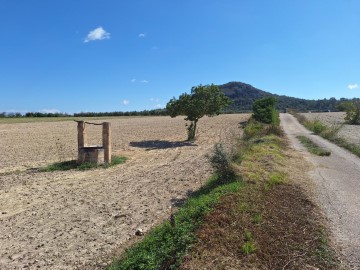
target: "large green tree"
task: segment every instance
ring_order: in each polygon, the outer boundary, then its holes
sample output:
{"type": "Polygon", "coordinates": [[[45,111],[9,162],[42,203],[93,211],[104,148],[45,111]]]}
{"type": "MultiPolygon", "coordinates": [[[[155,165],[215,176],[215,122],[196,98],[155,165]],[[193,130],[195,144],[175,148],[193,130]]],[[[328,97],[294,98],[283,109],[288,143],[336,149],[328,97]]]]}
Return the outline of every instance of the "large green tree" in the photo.
{"type": "Polygon", "coordinates": [[[174,96],[167,104],[166,108],[168,112],[171,117],[175,117],[181,115],[186,115],[185,121],[190,121],[190,125],[187,125],[188,133],[188,140],[195,140],[196,133],[197,127],[197,123],[199,119],[206,115],[210,117],[220,114],[224,107],[228,106],[232,101],[227,97],[219,89],[216,85],[210,84],[212,85],[200,85],[192,88],[190,94],[186,93],[181,94],[177,100],[174,96]]]}

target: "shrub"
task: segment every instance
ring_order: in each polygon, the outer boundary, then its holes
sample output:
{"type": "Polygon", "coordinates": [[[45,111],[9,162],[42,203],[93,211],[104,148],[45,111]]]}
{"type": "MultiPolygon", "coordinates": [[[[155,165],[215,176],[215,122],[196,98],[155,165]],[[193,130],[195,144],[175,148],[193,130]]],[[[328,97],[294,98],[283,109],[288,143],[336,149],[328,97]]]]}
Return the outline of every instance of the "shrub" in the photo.
{"type": "Polygon", "coordinates": [[[215,170],[218,175],[226,180],[230,179],[231,178],[235,175],[230,159],[228,156],[221,143],[217,143],[216,145],[215,143],[213,155],[210,159],[211,164],[212,166],[215,170]]]}
{"type": "Polygon", "coordinates": [[[313,131],[314,133],[318,135],[324,132],[325,130],[326,132],[327,126],[323,124],[323,123],[318,120],[316,120],[312,122],[308,122],[309,124],[309,129],[313,131]]]}
{"type": "Polygon", "coordinates": [[[344,125],[338,125],[334,124],[330,126],[327,126],[326,130],[322,133],[322,136],[327,139],[331,140],[337,138],[340,130],[343,126],[344,125]]]}
{"type": "Polygon", "coordinates": [[[258,121],[263,123],[270,124],[276,124],[278,120],[275,120],[278,118],[276,114],[277,114],[276,109],[275,111],[276,98],[272,97],[266,97],[268,98],[264,98],[256,100],[253,104],[253,118],[258,121]]]}
{"type": "Polygon", "coordinates": [[[346,110],[346,115],[345,120],[346,120],[348,124],[355,125],[359,125],[360,123],[360,100],[355,100],[351,102],[349,102],[347,103],[346,110]]]}

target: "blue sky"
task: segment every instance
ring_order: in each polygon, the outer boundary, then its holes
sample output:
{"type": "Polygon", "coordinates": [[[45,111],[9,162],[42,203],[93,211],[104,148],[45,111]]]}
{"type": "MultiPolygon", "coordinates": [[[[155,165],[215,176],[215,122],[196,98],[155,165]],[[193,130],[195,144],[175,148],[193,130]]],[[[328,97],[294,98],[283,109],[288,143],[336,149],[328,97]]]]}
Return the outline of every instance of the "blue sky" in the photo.
{"type": "Polygon", "coordinates": [[[165,106],[169,99],[184,92],[189,92],[192,86],[211,83],[222,84],[231,81],[245,82],[263,90],[278,94],[311,99],[337,97],[360,97],[360,1],[354,0],[250,0],[246,1],[240,0],[135,0],[131,1],[109,0],[98,1],[92,0],[0,0],[0,111],[50,111],[73,112],[88,111],[125,111],[151,109],[165,106]]]}

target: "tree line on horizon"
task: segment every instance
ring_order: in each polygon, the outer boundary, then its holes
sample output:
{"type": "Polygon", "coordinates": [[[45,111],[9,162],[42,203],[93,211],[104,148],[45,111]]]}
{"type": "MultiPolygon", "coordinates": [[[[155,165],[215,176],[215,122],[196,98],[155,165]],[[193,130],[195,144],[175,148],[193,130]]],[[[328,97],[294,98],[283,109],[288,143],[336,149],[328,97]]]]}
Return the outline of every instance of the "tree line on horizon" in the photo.
{"type": "Polygon", "coordinates": [[[132,111],[124,111],[126,112],[121,111],[109,112],[83,112],[71,114],[67,113],[55,113],[33,112],[28,112],[24,114],[17,112],[13,112],[9,113],[5,112],[0,113],[0,118],[11,117],[33,117],[37,118],[54,117],[97,117],[120,116],[163,116],[168,115],[165,109],[153,109],[155,110],[132,111]]]}
{"type": "MultiPolygon", "coordinates": [[[[333,97],[329,99],[310,100],[274,94],[258,89],[248,84],[240,82],[230,82],[217,87],[229,98],[233,101],[230,105],[223,109],[221,113],[243,113],[252,112],[253,103],[259,99],[267,97],[275,97],[277,101],[276,105],[276,109],[280,111],[289,108],[302,112],[306,112],[310,111],[315,112],[342,111],[346,111],[344,104],[351,102],[355,103],[360,101],[359,98],[348,99],[344,98],[337,99],[333,97]]],[[[3,117],[97,117],[120,116],[165,116],[170,115],[167,109],[155,109],[153,110],[134,111],[96,112],[83,112],[71,114],[65,113],[28,112],[24,114],[17,112],[8,113],[6,112],[0,113],[0,118],[3,117]]]]}

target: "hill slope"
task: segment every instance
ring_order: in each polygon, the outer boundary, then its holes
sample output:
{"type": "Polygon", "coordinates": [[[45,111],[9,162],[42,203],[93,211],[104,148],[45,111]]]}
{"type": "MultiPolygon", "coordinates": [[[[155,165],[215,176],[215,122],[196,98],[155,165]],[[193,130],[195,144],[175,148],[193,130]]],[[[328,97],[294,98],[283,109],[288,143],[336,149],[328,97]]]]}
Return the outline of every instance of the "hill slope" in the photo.
{"type": "Polygon", "coordinates": [[[224,94],[233,100],[233,104],[227,109],[230,111],[251,111],[253,102],[258,99],[265,97],[272,96],[277,98],[277,109],[282,110],[286,108],[291,108],[296,109],[300,111],[329,111],[327,110],[336,111],[336,106],[340,101],[335,99],[335,98],[319,100],[309,100],[280,95],[273,94],[256,88],[248,84],[240,82],[230,82],[219,86],[220,90],[224,92],[224,94]]]}

